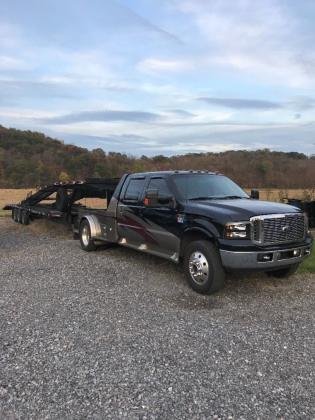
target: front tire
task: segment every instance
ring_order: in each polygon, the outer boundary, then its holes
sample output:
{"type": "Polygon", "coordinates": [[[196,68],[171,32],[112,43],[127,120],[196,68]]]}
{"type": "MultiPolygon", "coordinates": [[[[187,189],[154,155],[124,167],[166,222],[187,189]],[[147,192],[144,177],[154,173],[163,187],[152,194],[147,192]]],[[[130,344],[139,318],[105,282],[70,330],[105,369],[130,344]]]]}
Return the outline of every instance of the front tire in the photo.
{"type": "Polygon", "coordinates": [[[267,276],[271,277],[282,278],[287,278],[294,274],[297,270],[299,266],[299,264],[294,264],[294,265],[276,270],[266,272],[267,276]]]}
{"type": "Polygon", "coordinates": [[[186,247],[184,254],[184,269],[187,280],[192,289],[201,294],[210,294],[216,292],[224,286],[225,280],[225,272],[222,266],[221,259],[215,246],[211,242],[204,240],[199,240],[191,243],[186,247]]]}
{"type": "Polygon", "coordinates": [[[96,250],[96,246],[94,241],[91,236],[91,231],[89,222],[87,220],[83,220],[80,225],[79,234],[80,243],[83,250],[88,252],[96,250]]]}

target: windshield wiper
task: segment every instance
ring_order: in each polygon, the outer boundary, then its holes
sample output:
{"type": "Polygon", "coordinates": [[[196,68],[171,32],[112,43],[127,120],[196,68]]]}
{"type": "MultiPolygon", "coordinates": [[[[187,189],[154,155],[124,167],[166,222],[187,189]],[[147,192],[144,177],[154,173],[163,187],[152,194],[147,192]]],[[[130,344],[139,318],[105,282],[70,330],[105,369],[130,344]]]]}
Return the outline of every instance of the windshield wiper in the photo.
{"type": "Polygon", "coordinates": [[[231,196],[212,196],[208,197],[204,196],[198,197],[189,198],[188,200],[213,200],[230,199],[241,199],[246,198],[248,197],[233,195],[229,195],[231,196]]]}
{"type": "Polygon", "coordinates": [[[190,198],[187,200],[208,200],[217,199],[217,197],[213,197],[199,196],[201,197],[196,197],[190,198]]]}
{"type": "Polygon", "coordinates": [[[244,196],[231,195],[229,196],[225,196],[219,197],[222,199],[239,199],[248,198],[244,196]]]}

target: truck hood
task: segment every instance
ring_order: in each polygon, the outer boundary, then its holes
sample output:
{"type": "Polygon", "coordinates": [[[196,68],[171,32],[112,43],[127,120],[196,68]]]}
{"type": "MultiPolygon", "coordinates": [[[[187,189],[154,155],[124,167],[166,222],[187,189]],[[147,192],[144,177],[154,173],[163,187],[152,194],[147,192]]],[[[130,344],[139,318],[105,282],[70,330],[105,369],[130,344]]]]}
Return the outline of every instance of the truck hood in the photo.
{"type": "Polygon", "coordinates": [[[296,213],[301,211],[299,208],[285,204],[273,202],[248,199],[225,199],[221,200],[216,200],[187,201],[186,211],[190,213],[206,216],[216,219],[224,219],[227,221],[238,221],[247,220],[251,217],[259,215],[283,213],[296,213]]]}

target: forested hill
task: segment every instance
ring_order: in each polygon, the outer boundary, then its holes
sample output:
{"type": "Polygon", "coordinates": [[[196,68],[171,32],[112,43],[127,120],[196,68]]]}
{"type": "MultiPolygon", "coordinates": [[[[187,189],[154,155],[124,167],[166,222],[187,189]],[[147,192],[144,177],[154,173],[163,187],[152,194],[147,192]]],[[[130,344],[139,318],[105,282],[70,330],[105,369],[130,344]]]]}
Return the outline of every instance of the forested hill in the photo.
{"type": "Polygon", "coordinates": [[[126,172],[173,169],[197,169],[217,170],[229,176],[244,187],[297,188],[315,188],[315,156],[309,157],[297,152],[287,153],[266,150],[250,151],[229,151],[221,153],[201,153],[172,156],[168,158],[161,155],[150,158],[144,156],[137,158],[122,153],[105,152],[101,149],[96,149],[91,151],[50,138],[41,133],[11,129],[0,126],[0,188],[13,188],[32,187],[52,182],[56,180],[83,179],[87,177],[109,177],[118,176],[126,172]]]}

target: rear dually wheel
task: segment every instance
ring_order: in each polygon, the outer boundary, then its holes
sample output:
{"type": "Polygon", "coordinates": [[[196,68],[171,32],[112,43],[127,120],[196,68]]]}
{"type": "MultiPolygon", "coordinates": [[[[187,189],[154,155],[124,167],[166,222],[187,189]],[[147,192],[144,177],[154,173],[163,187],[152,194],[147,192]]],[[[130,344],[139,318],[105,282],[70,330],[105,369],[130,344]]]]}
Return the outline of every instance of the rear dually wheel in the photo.
{"type": "Polygon", "coordinates": [[[94,241],[91,236],[91,231],[89,222],[87,220],[83,220],[80,225],[79,233],[79,237],[81,246],[82,249],[88,252],[93,251],[97,248],[94,241]]]}

